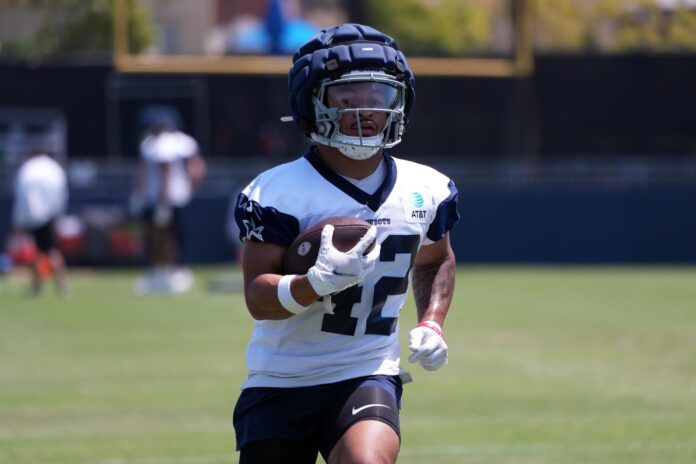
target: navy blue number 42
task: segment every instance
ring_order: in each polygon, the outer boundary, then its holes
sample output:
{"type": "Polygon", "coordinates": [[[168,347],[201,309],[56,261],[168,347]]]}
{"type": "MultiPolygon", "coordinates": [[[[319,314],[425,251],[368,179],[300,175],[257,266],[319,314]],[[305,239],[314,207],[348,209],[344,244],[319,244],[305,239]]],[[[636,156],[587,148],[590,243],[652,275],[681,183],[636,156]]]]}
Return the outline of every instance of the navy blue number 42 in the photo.
{"type": "MultiPolygon", "coordinates": [[[[396,330],[397,317],[383,317],[382,309],[389,295],[399,295],[405,293],[407,289],[410,270],[412,269],[419,243],[419,235],[390,235],[381,243],[379,262],[393,262],[398,254],[410,254],[409,265],[405,272],[403,277],[382,277],[375,285],[371,310],[366,322],[365,334],[382,335],[388,336],[396,330]]],[[[334,314],[325,314],[322,323],[322,331],[351,336],[355,335],[358,318],[351,316],[352,306],[361,301],[363,286],[352,286],[332,296],[332,302],[334,306],[334,314]]]]}

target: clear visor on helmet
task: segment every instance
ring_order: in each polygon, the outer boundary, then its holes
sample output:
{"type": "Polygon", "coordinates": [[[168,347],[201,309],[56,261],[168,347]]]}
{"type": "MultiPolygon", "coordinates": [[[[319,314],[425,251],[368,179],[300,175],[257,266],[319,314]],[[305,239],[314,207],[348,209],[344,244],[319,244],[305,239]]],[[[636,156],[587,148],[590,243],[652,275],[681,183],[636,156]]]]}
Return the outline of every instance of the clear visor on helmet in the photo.
{"type": "Polygon", "coordinates": [[[340,109],[347,109],[364,108],[394,110],[399,102],[399,89],[395,86],[389,83],[381,82],[361,82],[349,82],[334,84],[326,87],[326,106],[340,109]]]}
{"type": "Polygon", "coordinates": [[[333,83],[326,86],[324,97],[324,103],[327,108],[331,108],[338,112],[338,132],[345,136],[360,137],[360,141],[353,142],[362,146],[366,142],[363,138],[377,136],[387,130],[393,118],[393,114],[401,104],[401,88],[394,83],[381,81],[364,81],[353,80],[333,83]]]}

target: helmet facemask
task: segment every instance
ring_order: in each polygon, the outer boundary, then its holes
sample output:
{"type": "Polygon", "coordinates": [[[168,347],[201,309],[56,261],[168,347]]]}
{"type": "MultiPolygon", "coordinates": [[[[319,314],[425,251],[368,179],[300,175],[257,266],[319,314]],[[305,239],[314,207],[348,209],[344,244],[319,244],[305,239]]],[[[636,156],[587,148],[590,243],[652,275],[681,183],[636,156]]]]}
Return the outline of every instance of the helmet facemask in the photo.
{"type": "Polygon", "coordinates": [[[313,98],[315,117],[315,128],[310,135],[311,139],[319,143],[336,148],[344,155],[354,160],[364,160],[373,156],[383,148],[390,148],[401,142],[405,123],[406,86],[391,75],[376,71],[354,71],[343,75],[338,79],[324,79],[318,87],[313,98]],[[342,133],[341,127],[349,133],[342,133]]]}

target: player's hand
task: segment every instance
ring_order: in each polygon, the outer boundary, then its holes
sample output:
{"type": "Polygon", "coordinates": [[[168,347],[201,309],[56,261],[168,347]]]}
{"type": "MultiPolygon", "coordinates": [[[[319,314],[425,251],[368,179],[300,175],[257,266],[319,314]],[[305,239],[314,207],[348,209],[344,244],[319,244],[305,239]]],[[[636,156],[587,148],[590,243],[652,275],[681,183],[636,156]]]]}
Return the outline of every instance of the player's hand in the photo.
{"type": "Polygon", "coordinates": [[[433,321],[427,321],[421,323],[409,333],[409,350],[412,352],[408,359],[412,363],[417,362],[425,369],[429,371],[437,370],[447,363],[448,347],[444,340],[440,326],[433,321]]]}
{"type": "Polygon", "coordinates": [[[352,249],[346,252],[341,252],[335,248],[332,241],[334,229],[333,225],[327,224],[322,230],[320,248],[316,262],[307,273],[307,277],[314,291],[321,296],[330,295],[362,282],[367,274],[373,270],[380,253],[380,243],[375,243],[374,249],[366,255],[362,255],[376,239],[376,229],[373,225],[352,249]]]}

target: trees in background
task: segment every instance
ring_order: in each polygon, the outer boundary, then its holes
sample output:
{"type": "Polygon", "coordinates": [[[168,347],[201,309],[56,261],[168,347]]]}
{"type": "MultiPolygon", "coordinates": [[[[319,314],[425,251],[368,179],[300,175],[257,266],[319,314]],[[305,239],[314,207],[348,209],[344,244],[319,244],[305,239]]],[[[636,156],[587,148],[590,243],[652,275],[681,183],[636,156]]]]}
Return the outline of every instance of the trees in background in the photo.
{"type": "Polygon", "coordinates": [[[604,23],[606,28],[613,29],[613,38],[607,46],[613,52],[636,51],[675,52],[696,51],[696,9],[689,9],[685,3],[678,3],[672,8],[661,7],[655,0],[640,0],[629,6],[623,5],[615,0],[603,0],[598,9],[597,16],[600,22],[604,23]]]}
{"type": "Polygon", "coordinates": [[[536,0],[536,20],[535,29],[537,50],[545,51],[619,53],[634,52],[696,52],[696,9],[689,8],[687,2],[667,2],[656,0],[536,0]]]}
{"type": "MultiPolygon", "coordinates": [[[[536,50],[543,52],[596,53],[655,52],[696,52],[696,9],[687,2],[656,0],[534,0],[536,50]]],[[[360,10],[368,23],[398,38],[402,47],[410,53],[432,55],[497,54],[511,50],[511,35],[509,17],[510,0],[482,0],[474,1],[448,0],[360,0],[364,5],[360,10]]]]}
{"type": "Polygon", "coordinates": [[[389,34],[399,38],[400,46],[411,53],[437,55],[460,55],[490,48],[492,40],[492,20],[494,16],[494,7],[491,2],[465,2],[458,0],[440,0],[436,1],[418,0],[366,0],[365,15],[368,23],[389,34]]]}
{"type": "MultiPolygon", "coordinates": [[[[533,0],[535,13],[535,46],[537,51],[569,53],[696,52],[696,9],[693,2],[685,0],[533,0]]],[[[400,46],[410,55],[451,56],[494,55],[510,54],[514,48],[510,16],[511,0],[345,0],[336,4],[354,21],[370,24],[399,39],[400,46]]],[[[112,0],[0,0],[0,15],[13,8],[25,7],[41,18],[38,25],[34,24],[32,33],[10,39],[0,36],[0,56],[32,61],[87,53],[108,54],[112,49],[112,33],[113,21],[112,0]]],[[[127,0],[129,7],[129,45],[133,53],[143,52],[154,41],[155,29],[144,3],[137,0],[127,0]]],[[[318,0],[299,0],[310,3],[318,0]]]]}
{"type": "MultiPolygon", "coordinates": [[[[40,24],[35,33],[26,38],[10,40],[3,43],[1,52],[4,56],[31,61],[89,53],[110,53],[112,49],[113,35],[113,13],[111,0],[15,0],[12,4],[32,9],[36,14],[41,16],[40,24]]],[[[146,10],[135,0],[129,0],[129,42],[132,52],[141,52],[152,42],[154,32],[152,24],[146,10]]]]}

